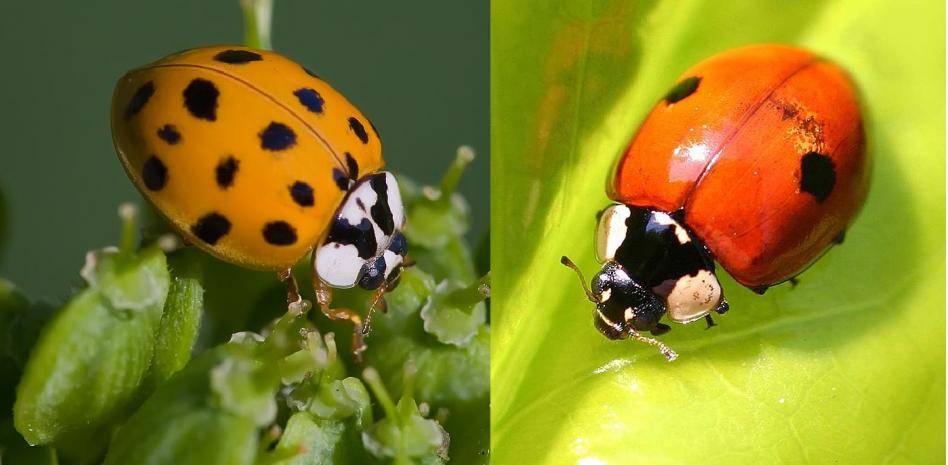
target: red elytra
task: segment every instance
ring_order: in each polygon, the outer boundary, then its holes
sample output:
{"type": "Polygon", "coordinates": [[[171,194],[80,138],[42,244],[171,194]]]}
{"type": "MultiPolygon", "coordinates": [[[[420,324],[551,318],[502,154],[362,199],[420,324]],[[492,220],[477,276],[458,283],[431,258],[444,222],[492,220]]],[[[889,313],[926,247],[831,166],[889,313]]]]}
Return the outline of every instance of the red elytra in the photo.
{"type": "Polygon", "coordinates": [[[869,165],[855,87],[844,70],[807,50],[781,45],[756,45],[727,51],[706,59],[686,71],[669,94],[651,112],[618,162],[608,194],[612,200],[630,205],[680,213],[686,226],[704,242],[717,261],[741,284],[759,290],[794,277],[812,263],[845,231],[864,203],[869,183],[869,165]]]}

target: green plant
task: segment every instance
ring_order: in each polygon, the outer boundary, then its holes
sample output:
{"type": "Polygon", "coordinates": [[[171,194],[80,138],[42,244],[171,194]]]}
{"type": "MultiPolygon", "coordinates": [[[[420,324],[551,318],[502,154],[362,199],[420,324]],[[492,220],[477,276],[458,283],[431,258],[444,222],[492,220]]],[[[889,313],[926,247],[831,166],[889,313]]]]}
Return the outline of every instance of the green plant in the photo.
{"type": "Polygon", "coordinates": [[[492,265],[495,271],[494,336],[492,347],[492,448],[495,464],[614,463],[938,463],[944,459],[944,327],[944,4],[924,1],[908,7],[881,1],[786,2],[766,1],[715,2],[702,0],[670,1],[547,2],[526,0],[496,3],[492,11],[492,118],[503,123],[492,125],[492,265]],[[589,273],[596,267],[591,245],[596,211],[608,203],[603,190],[608,170],[650,108],[686,67],[716,52],[743,44],[780,41],[810,48],[848,68],[862,92],[867,136],[874,161],[873,183],[867,204],[845,241],[802,275],[799,287],[779,286],[760,298],[724,277],[731,310],[709,331],[700,324],[676,325],[664,339],[681,357],[670,364],[652,347],[604,340],[592,326],[591,308],[570,271],[558,265],[560,255],[568,254],[589,273]]]}
{"type": "MultiPolygon", "coordinates": [[[[484,463],[488,437],[488,344],[490,332],[484,309],[490,283],[487,269],[476,270],[465,236],[470,220],[466,201],[453,190],[474,153],[463,147],[439,188],[418,185],[406,177],[399,177],[410,224],[419,216],[414,232],[408,233],[409,257],[417,257],[417,264],[406,269],[399,286],[386,295],[387,311],[375,314],[364,364],[352,358],[351,324],[332,321],[312,308],[313,290],[303,287],[303,300],[287,304],[287,287],[275,274],[245,270],[214,259],[192,247],[179,248],[166,223],[146,205],[141,229],[136,206],[121,206],[122,228],[119,245],[88,253],[82,275],[87,285],[57,309],[32,303],[9,283],[0,279],[0,421],[0,464],[210,464],[309,465],[387,463],[405,464],[484,463]],[[390,390],[402,396],[394,402],[390,390]]],[[[250,41],[267,46],[270,0],[244,1],[250,41]]],[[[364,311],[373,299],[370,293],[355,289],[335,292],[334,304],[364,311]]],[[[309,265],[304,263],[294,272],[301,282],[309,282],[309,265]]]]}

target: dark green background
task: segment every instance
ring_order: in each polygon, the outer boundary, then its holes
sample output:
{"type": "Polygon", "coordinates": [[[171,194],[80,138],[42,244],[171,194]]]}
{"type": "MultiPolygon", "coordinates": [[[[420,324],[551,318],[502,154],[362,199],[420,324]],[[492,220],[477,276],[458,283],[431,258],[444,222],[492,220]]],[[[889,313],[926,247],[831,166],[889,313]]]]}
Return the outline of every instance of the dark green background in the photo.
{"type": "MultiPolygon", "coordinates": [[[[77,283],[84,251],[116,242],[118,234],[116,208],[120,201],[141,199],[125,175],[113,151],[108,120],[110,97],[116,79],[126,70],[178,50],[201,45],[243,42],[243,19],[237,0],[179,0],[143,1],[113,0],[105,1],[4,1],[0,7],[0,43],[5,44],[0,77],[0,186],[6,198],[9,226],[0,264],[0,275],[23,287],[32,297],[65,297],[77,283]]],[[[301,0],[274,0],[273,48],[306,65],[331,83],[373,120],[381,135],[388,167],[423,182],[436,183],[460,144],[473,145],[479,155],[462,182],[461,189],[473,206],[475,239],[488,230],[488,172],[489,6],[487,1],[346,2],[301,0]]]]}

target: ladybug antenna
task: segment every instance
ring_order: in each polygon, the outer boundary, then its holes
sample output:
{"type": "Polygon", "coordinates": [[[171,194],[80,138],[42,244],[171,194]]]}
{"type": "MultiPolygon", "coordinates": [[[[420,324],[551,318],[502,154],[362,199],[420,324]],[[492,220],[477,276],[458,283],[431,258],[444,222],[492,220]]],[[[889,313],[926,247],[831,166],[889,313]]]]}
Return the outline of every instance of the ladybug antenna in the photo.
{"type": "Polygon", "coordinates": [[[588,299],[592,302],[597,304],[601,303],[597,296],[591,292],[587,285],[586,280],[582,272],[576,264],[565,255],[561,257],[561,263],[576,272],[577,275],[586,294],[588,299]]]}

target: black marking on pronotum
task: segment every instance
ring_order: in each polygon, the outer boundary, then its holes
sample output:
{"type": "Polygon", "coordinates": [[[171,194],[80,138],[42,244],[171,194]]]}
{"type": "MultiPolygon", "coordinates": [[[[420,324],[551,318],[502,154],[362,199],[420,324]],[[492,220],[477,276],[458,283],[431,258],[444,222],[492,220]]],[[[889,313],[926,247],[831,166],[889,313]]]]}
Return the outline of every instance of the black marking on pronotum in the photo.
{"type": "Polygon", "coordinates": [[[333,168],[332,173],[333,179],[338,188],[343,191],[347,191],[349,186],[349,179],[344,172],[338,168],[333,168]]]}
{"type": "Polygon", "coordinates": [[[377,257],[377,258],[367,261],[363,266],[361,270],[361,276],[358,284],[362,289],[369,290],[373,290],[377,289],[383,284],[385,276],[386,266],[385,260],[381,257],[377,257]]]}
{"type": "Polygon", "coordinates": [[[357,118],[353,117],[348,118],[349,127],[358,138],[363,144],[368,144],[368,135],[363,125],[357,118]]]}
{"type": "Polygon", "coordinates": [[[386,236],[390,236],[394,230],[394,218],[389,203],[387,177],[383,174],[374,176],[370,180],[370,186],[377,195],[377,199],[375,203],[370,209],[370,213],[372,218],[386,236]]]}
{"type": "Polygon", "coordinates": [[[170,145],[174,145],[178,143],[181,139],[181,135],[178,131],[175,126],[170,124],[167,124],[158,129],[157,133],[158,137],[170,145]]]}
{"type": "Polygon", "coordinates": [[[690,241],[683,243],[679,241],[674,224],[662,224],[657,217],[658,213],[650,209],[629,206],[630,216],[625,220],[626,236],[615,252],[615,261],[622,265],[640,284],[649,289],[659,286],[669,280],[675,281],[684,276],[696,276],[700,270],[714,271],[712,260],[704,254],[702,244],[692,236],[690,241]]]}
{"type": "Polygon", "coordinates": [[[362,218],[358,224],[352,225],[345,217],[338,217],[333,221],[325,243],[336,243],[344,245],[352,245],[356,247],[359,257],[363,259],[368,259],[372,257],[376,254],[377,246],[374,229],[371,222],[366,218],[362,218]]]}
{"type": "Polygon", "coordinates": [[[672,104],[681,101],[694,93],[697,89],[701,81],[701,77],[692,76],[679,81],[676,85],[672,87],[664,97],[664,99],[668,104],[672,104]]]}
{"type": "Polygon", "coordinates": [[[168,177],[167,167],[165,166],[163,162],[154,155],[151,155],[145,162],[142,169],[142,179],[146,187],[150,190],[155,191],[159,191],[166,185],[168,177]]]}
{"type": "Polygon", "coordinates": [[[295,228],[285,221],[275,221],[265,224],[263,231],[263,236],[266,242],[272,245],[285,246],[294,244],[297,240],[297,236],[295,228]]]}
{"type": "Polygon", "coordinates": [[[396,232],[392,237],[392,240],[388,248],[391,251],[396,254],[404,257],[407,253],[407,241],[404,235],[400,232],[396,232]]]}
{"type": "Polygon", "coordinates": [[[218,186],[223,189],[226,189],[233,184],[235,176],[239,169],[239,160],[238,160],[232,156],[229,156],[221,160],[215,169],[215,176],[218,186]]]}
{"type": "Polygon", "coordinates": [[[357,197],[356,200],[356,204],[361,211],[365,213],[367,213],[366,207],[365,206],[361,199],[357,197]]]}
{"type": "Polygon", "coordinates": [[[349,171],[349,177],[353,180],[357,180],[359,177],[359,169],[358,165],[356,161],[349,152],[345,152],[345,159],[348,171],[349,171]]]}
{"type": "Polygon", "coordinates": [[[259,135],[261,141],[261,145],[263,149],[271,151],[282,151],[294,145],[296,141],[296,136],[293,130],[284,124],[277,122],[271,122],[259,135]]]}
{"type": "Polygon", "coordinates": [[[210,81],[199,78],[192,80],[183,93],[184,101],[184,105],[193,116],[197,118],[209,121],[215,121],[219,92],[215,85],[210,81]]]}
{"type": "Polygon", "coordinates": [[[821,203],[826,200],[831,193],[835,185],[836,180],[835,165],[830,157],[816,152],[809,152],[802,157],[801,164],[800,190],[808,193],[814,196],[817,201],[821,203]]]}
{"type": "Polygon", "coordinates": [[[196,223],[191,226],[191,232],[202,241],[210,245],[214,245],[224,236],[229,233],[231,226],[230,221],[222,215],[216,212],[211,212],[200,218],[196,223]]]}
{"type": "Polygon", "coordinates": [[[294,202],[300,206],[305,207],[314,206],[314,195],[312,187],[308,184],[302,181],[295,181],[289,188],[290,194],[294,202]]]}
{"type": "Polygon", "coordinates": [[[149,81],[138,88],[129,101],[124,116],[126,120],[127,120],[139,113],[140,111],[149,100],[156,90],[152,81],[149,81]]]}
{"type": "Polygon", "coordinates": [[[319,114],[323,113],[323,108],[325,101],[321,95],[316,90],[309,88],[301,88],[293,92],[294,94],[302,105],[306,107],[310,111],[319,114]]]}
{"type": "Polygon", "coordinates": [[[230,49],[232,50],[225,50],[220,52],[214,56],[214,60],[224,63],[231,64],[243,64],[254,61],[261,61],[263,57],[259,54],[248,50],[230,49]]]}

